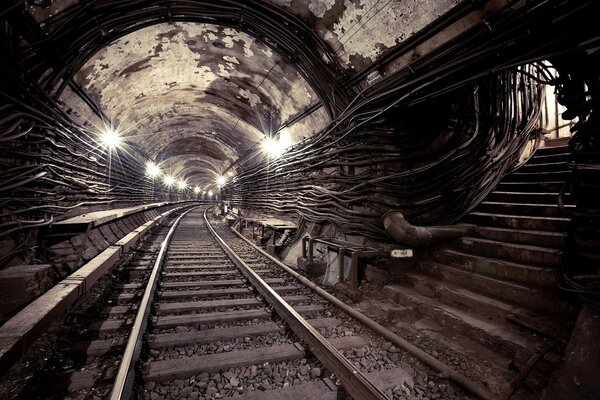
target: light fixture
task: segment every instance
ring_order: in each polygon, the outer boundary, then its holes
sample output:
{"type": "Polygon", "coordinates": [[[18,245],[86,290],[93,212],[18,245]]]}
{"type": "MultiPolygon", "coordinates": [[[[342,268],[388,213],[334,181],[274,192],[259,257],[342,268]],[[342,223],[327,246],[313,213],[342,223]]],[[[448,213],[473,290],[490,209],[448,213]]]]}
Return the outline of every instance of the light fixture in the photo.
{"type": "Polygon", "coordinates": [[[151,177],[154,178],[161,174],[160,173],[161,171],[159,166],[152,162],[148,162],[146,165],[146,174],[151,177]]]}
{"type": "Polygon", "coordinates": [[[203,196],[206,195],[207,191],[205,189],[202,193],[203,196]]]}
{"type": "Polygon", "coordinates": [[[186,189],[187,185],[186,181],[182,179],[177,182],[177,187],[181,190],[182,190],[186,189]]]}
{"type": "Polygon", "coordinates": [[[117,148],[121,143],[121,138],[118,132],[111,127],[108,127],[105,131],[101,133],[100,138],[102,145],[110,150],[117,148]]]}
{"type": "Polygon", "coordinates": [[[223,186],[227,182],[227,178],[224,176],[219,176],[216,181],[219,186],[223,186]]]}
{"type": "Polygon", "coordinates": [[[211,197],[212,197],[213,193],[212,191],[208,191],[208,196],[211,197]]]}
{"type": "Polygon", "coordinates": [[[199,194],[200,193],[200,189],[197,185],[195,188],[194,186],[194,192],[195,194],[199,194]]]}
{"type": "Polygon", "coordinates": [[[279,158],[282,154],[285,149],[280,141],[276,139],[272,138],[265,138],[261,143],[261,147],[263,152],[271,158],[279,158]]]}
{"type": "Polygon", "coordinates": [[[166,175],[164,179],[164,184],[169,187],[172,187],[175,182],[175,178],[173,176],[169,175],[166,175]]]}

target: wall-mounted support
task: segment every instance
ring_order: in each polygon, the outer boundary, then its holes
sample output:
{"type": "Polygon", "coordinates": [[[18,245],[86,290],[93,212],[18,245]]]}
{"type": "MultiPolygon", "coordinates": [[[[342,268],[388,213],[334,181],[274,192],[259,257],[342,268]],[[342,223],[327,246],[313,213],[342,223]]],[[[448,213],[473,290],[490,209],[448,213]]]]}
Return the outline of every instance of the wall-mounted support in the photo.
{"type": "Polygon", "coordinates": [[[338,268],[337,283],[343,283],[345,274],[345,258],[349,255],[351,260],[349,278],[350,286],[353,290],[358,288],[358,267],[360,259],[374,257],[382,255],[381,251],[374,248],[366,247],[349,242],[333,238],[325,237],[310,237],[306,236],[302,238],[302,258],[308,261],[309,264],[314,263],[314,245],[318,243],[326,245],[329,250],[337,251],[338,257],[338,268]]]}

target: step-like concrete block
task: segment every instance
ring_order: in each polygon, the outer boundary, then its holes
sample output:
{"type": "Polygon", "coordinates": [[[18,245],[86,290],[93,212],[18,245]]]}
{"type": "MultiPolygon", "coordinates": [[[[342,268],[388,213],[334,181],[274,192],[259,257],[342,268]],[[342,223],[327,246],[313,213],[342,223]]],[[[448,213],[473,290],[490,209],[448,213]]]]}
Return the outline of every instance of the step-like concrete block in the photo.
{"type": "Polygon", "coordinates": [[[515,282],[511,282],[460,269],[452,266],[437,262],[421,262],[418,267],[419,271],[437,276],[448,281],[462,286],[471,290],[508,300],[528,307],[550,311],[556,313],[569,313],[573,311],[572,304],[560,298],[558,291],[545,288],[529,286],[515,282]]]}
{"type": "Polygon", "coordinates": [[[504,214],[498,214],[478,212],[473,212],[464,217],[464,222],[470,223],[480,226],[484,226],[525,230],[536,230],[558,232],[566,232],[570,221],[568,218],[556,217],[542,217],[504,214]]]}
{"type": "Polygon", "coordinates": [[[565,206],[565,211],[559,209],[557,204],[529,203],[501,202],[491,201],[486,199],[486,201],[482,202],[476,209],[475,211],[479,212],[495,214],[531,216],[554,217],[559,217],[568,218],[568,211],[574,211],[575,207],[570,205],[565,206]]]}
{"type": "MultiPolygon", "coordinates": [[[[542,192],[521,192],[499,191],[494,191],[487,196],[485,200],[495,202],[521,203],[538,204],[549,204],[556,205],[558,204],[559,194],[558,192],[550,192],[546,193],[542,192]]],[[[574,201],[570,193],[565,193],[564,200],[566,204],[574,204],[574,201]]]]}
{"type": "Polygon", "coordinates": [[[518,171],[527,173],[532,172],[564,172],[570,170],[567,164],[563,161],[556,162],[547,162],[545,163],[541,162],[533,164],[527,164],[521,167],[518,171]]]}
{"type": "Polygon", "coordinates": [[[505,321],[507,315],[516,314],[521,314],[529,312],[530,310],[506,300],[476,292],[457,285],[420,272],[406,273],[406,278],[407,282],[411,283],[420,294],[431,297],[435,297],[445,302],[465,307],[484,317],[505,321]]]}
{"type": "Polygon", "coordinates": [[[546,231],[526,230],[522,230],[506,228],[488,227],[478,227],[477,232],[479,235],[487,239],[505,242],[535,245],[551,248],[559,249],[563,249],[564,245],[564,241],[566,237],[566,233],[546,231]]]}
{"type": "Polygon", "coordinates": [[[508,243],[485,239],[472,237],[464,237],[456,241],[456,249],[468,253],[491,258],[495,258],[530,265],[552,267],[560,267],[562,256],[562,251],[557,249],[521,244],[508,243]]]}
{"type": "Polygon", "coordinates": [[[565,182],[569,179],[571,172],[569,171],[554,171],[552,172],[517,172],[509,175],[504,178],[503,182],[550,182],[561,181],[565,182]]]}
{"type": "Polygon", "coordinates": [[[534,157],[550,155],[559,154],[569,154],[570,150],[568,144],[565,143],[561,145],[551,145],[551,142],[548,142],[548,145],[537,149],[534,155],[534,157]]]}
{"type": "Polygon", "coordinates": [[[444,263],[448,263],[457,268],[489,276],[508,281],[517,282],[525,284],[555,288],[557,284],[560,271],[556,268],[540,267],[523,264],[497,259],[470,254],[451,249],[447,249],[435,253],[434,258],[438,261],[444,263]]]}
{"type": "Polygon", "coordinates": [[[542,193],[554,192],[559,193],[566,182],[563,180],[556,180],[558,181],[546,182],[522,182],[504,181],[500,182],[495,190],[501,191],[522,192],[544,192],[542,193]]]}
{"type": "Polygon", "coordinates": [[[388,285],[383,289],[384,293],[393,294],[397,302],[404,305],[416,305],[423,316],[448,330],[465,336],[479,343],[493,348],[497,351],[510,357],[514,357],[519,362],[526,362],[539,342],[536,338],[518,333],[509,325],[500,321],[492,321],[485,318],[438,300],[421,295],[413,288],[388,285]]]}
{"type": "Polygon", "coordinates": [[[528,161],[527,165],[543,164],[552,163],[566,163],[570,153],[566,152],[559,152],[561,153],[543,155],[543,154],[536,155],[528,161]]]}

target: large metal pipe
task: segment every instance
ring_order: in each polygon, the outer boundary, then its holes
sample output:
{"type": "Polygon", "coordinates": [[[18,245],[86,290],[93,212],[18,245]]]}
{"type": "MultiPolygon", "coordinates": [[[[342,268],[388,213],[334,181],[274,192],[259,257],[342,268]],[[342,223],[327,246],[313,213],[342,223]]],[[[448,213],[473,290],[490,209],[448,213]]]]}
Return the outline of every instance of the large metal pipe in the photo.
{"type": "Polygon", "coordinates": [[[441,226],[430,226],[426,227],[414,226],[408,222],[400,211],[390,211],[382,216],[382,222],[386,231],[393,239],[402,244],[413,247],[426,247],[451,241],[459,237],[468,235],[474,232],[476,228],[476,225],[464,224],[441,226]]]}

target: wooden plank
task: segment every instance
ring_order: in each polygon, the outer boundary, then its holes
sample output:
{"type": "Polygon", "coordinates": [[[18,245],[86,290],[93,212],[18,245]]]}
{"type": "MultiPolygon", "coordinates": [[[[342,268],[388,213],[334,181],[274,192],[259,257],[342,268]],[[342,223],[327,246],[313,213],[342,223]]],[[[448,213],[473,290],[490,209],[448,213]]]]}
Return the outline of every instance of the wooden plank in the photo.
{"type": "Polygon", "coordinates": [[[345,336],[339,338],[329,339],[330,343],[338,350],[345,350],[363,347],[369,343],[361,336],[345,336]]]}
{"type": "Polygon", "coordinates": [[[237,275],[241,274],[239,271],[226,270],[222,271],[217,271],[187,272],[169,272],[163,273],[163,277],[183,277],[206,276],[229,275],[237,275]]]}
{"type": "Polygon", "coordinates": [[[300,313],[320,312],[325,310],[325,307],[317,304],[318,305],[310,305],[298,306],[294,307],[295,310],[300,313]]]}
{"type": "Polygon", "coordinates": [[[376,386],[381,390],[385,392],[392,389],[398,385],[402,386],[406,382],[411,382],[410,386],[415,383],[413,381],[412,375],[405,370],[401,368],[391,368],[393,369],[382,370],[369,373],[367,375],[372,382],[376,386]]]}
{"type": "Polygon", "coordinates": [[[191,255],[186,250],[185,254],[179,255],[171,253],[168,257],[166,261],[179,260],[202,260],[215,258],[219,258],[223,259],[228,260],[227,256],[222,252],[217,253],[219,254],[206,254],[206,253],[199,255],[191,255]]]}
{"type": "Polygon", "coordinates": [[[204,324],[212,324],[224,322],[230,322],[255,319],[264,320],[270,318],[270,314],[263,309],[256,310],[248,310],[221,312],[218,312],[199,314],[175,315],[167,316],[158,316],[153,324],[153,328],[161,329],[165,329],[178,326],[204,324]]]}
{"type": "Polygon", "coordinates": [[[144,376],[145,381],[162,381],[176,379],[181,379],[204,372],[215,372],[220,371],[234,367],[238,367],[250,365],[258,365],[267,362],[274,363],[287,361],[304,357],[305,353],[295,345],[288,344],[256,349],[244,350],[200,356],[186,357],[169,360],[165,360],[150,362],[144,376]]]}
{"type": "Polygon", "coordinates": [[[247,288],[227,288],[223,289],[188,290],[170,291],[166,291],[160,292],[160,297],[167,299],[172,298],[195,297],[212,297],[217,296],[234,295],[249,294],[252,292],[247,288]]]}
{"type": "Polygon", "coordinates": [[[221,341],[233,340],[237,338],[252,337],[278,333],[283,330],[277,324],[270,322],[265,324],[245,326],[237,326],[225,328],[219,328],[187,332],[180,332],[152,335],[148,340],[150,348],[160,348],[187,345],[188,344],[204,344],[221,341]]]}
{"type": "Polygon", "coordinates": [[[132,305],[125,305],[121,306],[116,306],[106,307],[106,308],[102,310],[101,314],[106,315],[113,315],[124,314],[128,312],[132,311],[136,309],[136,307],[132,305]]]}
{"type": "Polygon", "coordinates": [[[304,295],[292,295],[290,296],[282,296],[282,297],[287,303],[292,304],[313,300],[309,297],[304,295]]]}
{"type": "Polygon", "coordinates": [[[160,286],[164,288],[185,287],[199,287],[222,286],[230,286],[246,284],[243,280],[237,279],[231,280],[223,280],[201,281],[191,281],[169,282],[161,282],[160,286]]]}
{"type": "Polygon", "coordinates": [[[341,325],[342,321],[336,318],[330,317],[329,318],[325,318],[307,319],[307,322],[312,326],[316,328],[322,328],[335,327],[341,325]]]}
{"type": "Polygon", "coordinates": [[[272,286],[272,288],[279,294],[292,292],[304,289],[301,287],[290,285],[286,286],[272,286]]]}
{"type": "Polygon", "coordinates": [[[143,283],[139,282],[141,283],[130,283],[118,285],[115,286],[116,289],[121,290],[138,289],[143,287],[144,286],[143,283]]]}
{"type": "Polygon", "coordinates": [[[167,264],[165,267],[165,271],[180,270],[210,270],[212,269],[217,270],[226,269],[235,270],[235,266],[233,264],[225,265],[200,265],[196,264],[190,265],[177,265],[167,264]]]}
{"type": "Polygon", "coordinates": [[[258,300],[254,297],[249,298],[218,300],[201,301],[187,302],[181,302],[165,303],[158,305],[158,313],[170,313],[181,312],[198,311],[228,307],[251,306],[259,306],[263,304],[262,301],[258,300]]]}
{"type": "Polygon", "coordinates": [[[111,320],[107,320],[100,322],[91,323],[87,330],[90,331],[95,331],[104,333],[113,332],[125,327],[131,325],[132,321],[130,320],[116,319],[111,320]]]}
{"type": "Polygon", "coordinates": [[[126,342],[126,338],[117,338],[113,339],[109,339],[89,341],[83,341],[75,343],[70,350],[71,353],[98,357],[119,352],[123,349],[126,342]]]}

